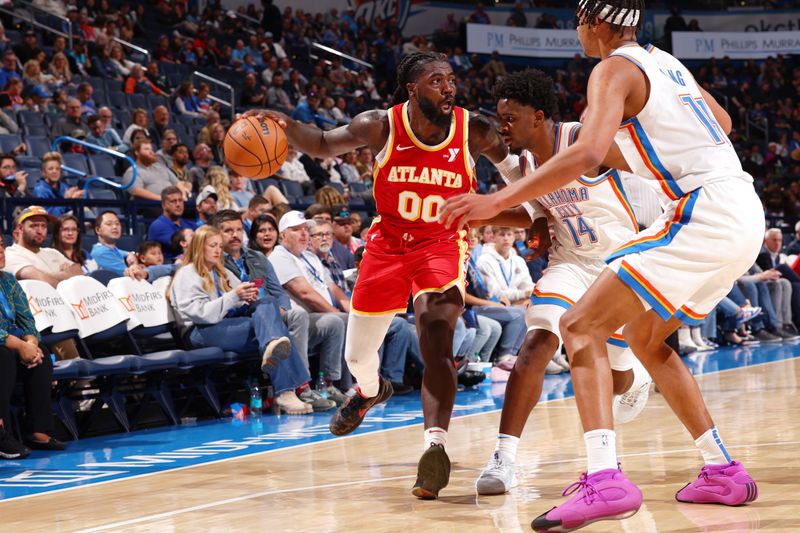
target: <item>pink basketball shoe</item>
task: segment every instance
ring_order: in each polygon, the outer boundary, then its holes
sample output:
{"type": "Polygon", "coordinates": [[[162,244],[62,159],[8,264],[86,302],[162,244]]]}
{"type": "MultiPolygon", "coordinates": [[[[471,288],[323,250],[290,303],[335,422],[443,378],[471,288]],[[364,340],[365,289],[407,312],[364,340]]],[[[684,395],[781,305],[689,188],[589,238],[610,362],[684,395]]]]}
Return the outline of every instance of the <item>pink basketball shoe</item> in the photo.
{"type": "Polygon", "coordinates": [[[536,532],[569,532],[601,520],[618,520],[630,517],[636,513],[642,504],[643,497],[639,488],[625,477],[621,469],[607,469],[588,475],[582,474],[579,480],[568,487],[562,494],[566,496],[576,493],[571,499],[534,519],[531,526],[536,532]]]}
{"type": "Polygon", "coordinates": [[[690,503],[715,503],[732,506],[736,506],[755,501],[758,496],[758,491],[756,483],[748,473],[741,463],[733,461],[729,464],[711,465],[705,465],[696,479],[676,493],[676,499],[681,502],[690,503]]]}

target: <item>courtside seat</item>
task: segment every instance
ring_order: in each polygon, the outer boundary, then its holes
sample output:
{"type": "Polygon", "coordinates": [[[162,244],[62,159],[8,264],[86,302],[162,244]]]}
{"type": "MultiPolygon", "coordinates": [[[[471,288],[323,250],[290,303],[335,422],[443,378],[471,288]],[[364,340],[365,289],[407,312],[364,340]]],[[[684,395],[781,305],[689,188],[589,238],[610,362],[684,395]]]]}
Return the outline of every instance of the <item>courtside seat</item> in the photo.
{"type": "Polygon", "coordinates": [[[57,382],[51,404],[54,412],[74,440],[79,438],[78,426],[73,408],[73,401],[70,395],[70,389],[74,380],[85,378],[91,374],[90,362],[85,359],[78,358],[58,361],[54,364],[53,374],[53,380],[57,382]]]}
{"type": "Polygon", "coordinates": [[[86,361],[89,363],[89,375],[96,377],[101,377],[113,375],[128,375],[136,366],[135,360],[138,356],[128,355],[115,355],[113,356],[103,357],[86,361]]]}
{"type": "Polygon", "coordinates": [[[196,367],[222,363],[226,361],[226,357],[222,350],[216,347],[206,347],[182,351],[181,360],[178,369],[187,370],[196,367]]]}
{"type": "Polygon", "coordinates": [[[134,374],[140,374],[148,372],[179,368],[181,362],[185,359],[183,350],[168,350],[150,353],[135,357],[131,371],[134,374]]]}
{"type": "Polygon", "coordinates": [[[63,360],[55,362],[53,372],[53,380],[57,381],[64,380],[72,380],[86,377],[91,375],[91,362],[85,359],[79,358],[63,360]]]}
{"type": "Polygon", "coordinates": [[[223,357],[222,364],[229,365],[237,364],[242,362],[246,362],[253,361],[257,359],[260,359],[261,355],[256,352],[239,352],[225,351],[223,357]]]}

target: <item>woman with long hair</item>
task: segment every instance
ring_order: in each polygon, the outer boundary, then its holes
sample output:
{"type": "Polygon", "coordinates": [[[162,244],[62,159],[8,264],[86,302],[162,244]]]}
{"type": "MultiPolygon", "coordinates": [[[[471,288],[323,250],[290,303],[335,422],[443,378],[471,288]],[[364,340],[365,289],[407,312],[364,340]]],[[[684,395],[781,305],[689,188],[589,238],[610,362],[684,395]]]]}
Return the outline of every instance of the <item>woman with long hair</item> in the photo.
{"type": "Polygon", "coordinates": [[[69,66],[69,62],[66,56],[63,52],[56,52],[53,56],[48,67],[47,71],[54,79],[54,85],[60,87],[70,83],[72,79],[72,73],[69,66]]]}
{"type": "Polygon", "coordinates": [[[214,162],[216,165],[223,166],[225,162],[224,155],[223,144],[226,133],[225,127],[221,123],[217,123],[211,128],[210,135],[210,141],[209,146],[212,152],[214,162]]]}
{"type": "Polygon", "coordinates": [[[310,382],[310,375],[299,355],[292,346],[277,303],[271,296],[259,300],[259,286],[253,282],[242,282],[224,267],[221,231],[212,225],[204,225],[195,232],[181,268],[175,274],[168,292],[168,298],[177,315],[188,329],[187,338],[193,347],[215,346],[227,351],[244,352],[257,351],[262,354],[262,371],[268,373],[277,395],[275,402],[280,409],[288,414],[310,414],[313,409],[311,405],[300,400],[294,391],[310,382]]]}
{"type": "Polygon", "coordinates": [[[132,67],[137,64],[129,60],[125,56],[124,50],[120,45],[115,43],[111,46],[110,53],[110,62],[114,67],[119,75],[125,77],[129,75],[132,67]]]}
{"type": "Polygon", "coordinates": [[[63,255],[68,259],[80,265],[85,273],[91,272],[97,269],[97,265],[82,248],[82,237],[78,218],[71,214],[64,214],[59,217],[53,229],[52,247],[63,255]]]}
{"type": "Polygon", "coordinates": [[[123,135],[123,141],[127,144],[132,145],[131,137],[134,131],[138,129],[144,129],[146,132],[149,127],[149,119],[147,111],[142,108],[135,108],[132,113],[132,123],[128,126],[123,135]]]}
{"type": "Polygon", "coordinates": [[[235,210],[239,207],[230,191],[230,177],[227,170],[223,167],[219,166],[211,166],[206,173],[206,180],[201,189],[209,184],[214,187],[217,195],[217,202],[218,210],[231,209],[235,210]]]}
{"type": "Polygon", "coordinates": [[[199,106],[199,101],[197,97],[194,93],[194,87],[192,81],[183,81],[180,85],[177,91],[177,95],[174,101],[175,108],[179,114],[194,117],[203,117],[205,114],[201,110],[199,106]]]}
{"type": "Polygon", "coordinates": [[[251,249],[262,252],[265,256],[269,256],[279,242],[278,224],[275,218],[270,214],[264,214],[256,217],[253,221],[248,235],[249,241],[248,245],[251,249]]]}

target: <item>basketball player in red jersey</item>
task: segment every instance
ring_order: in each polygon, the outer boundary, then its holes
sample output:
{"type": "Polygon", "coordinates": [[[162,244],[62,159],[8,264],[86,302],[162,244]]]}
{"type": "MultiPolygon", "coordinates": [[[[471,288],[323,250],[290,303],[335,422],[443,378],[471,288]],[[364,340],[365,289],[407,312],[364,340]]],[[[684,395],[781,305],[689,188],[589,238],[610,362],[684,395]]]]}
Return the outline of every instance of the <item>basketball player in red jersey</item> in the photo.
{"type": "Polygon", "coordinates": [[[412,295],[422,353],[425,364],[422,392],[426,445],[418,466],[418,478],[411,493],[422,499],[435,499],[449,481],[450,461],[444,449],[456,391],[456,374],[452,354],[453,331],[464,306],[465,273],[468,245],[465,231],[447,228],[438,222],[438,210],[448,197],[475,191],[474,161],[484,154],[506,175],[519,171],[518,159],[509,152],[491,123],[484,117],[454,106],[456,88],[453,71],[443,54],[429,52],[408,54],[399,64],[394,102],[401,102],[388,110],[371,110],[357,115],[349,125],[325,132],[272,111],[257,111],[278,121],[285,129],[289,142],[302,152],[321,158],[338,155],[366,145],[376,154],[374,169],[374,195],[379,216],[369,232],[359,278],[354,289],[346,339],[345,358],[359,385],[358,392],[334,414],[330,424],[332,434],[345,435],[357,429],[370,407],[387,400],[392,394],[391,384],[379,376],[379,349],[394,314],[406,310],[408,298],[412,295]]]}

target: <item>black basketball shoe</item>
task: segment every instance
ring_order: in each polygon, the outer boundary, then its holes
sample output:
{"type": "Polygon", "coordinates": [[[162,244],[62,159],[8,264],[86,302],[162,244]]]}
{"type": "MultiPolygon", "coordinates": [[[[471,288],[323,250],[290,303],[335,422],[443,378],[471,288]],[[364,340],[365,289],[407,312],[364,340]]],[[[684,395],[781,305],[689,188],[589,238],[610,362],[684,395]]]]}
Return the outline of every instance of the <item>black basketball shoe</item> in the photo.
{"type": "Polygon", "coordinates": [[[368,410],[374,406],[388,400],[393,394],[392,384],[381,376],[377,395],[369,398],[365,398],[358,393],[348,399],[336,412],[331,419],[329,428],[331,433],[338,436],[346,435],[354,431],[362,422],[368,410]]]}

